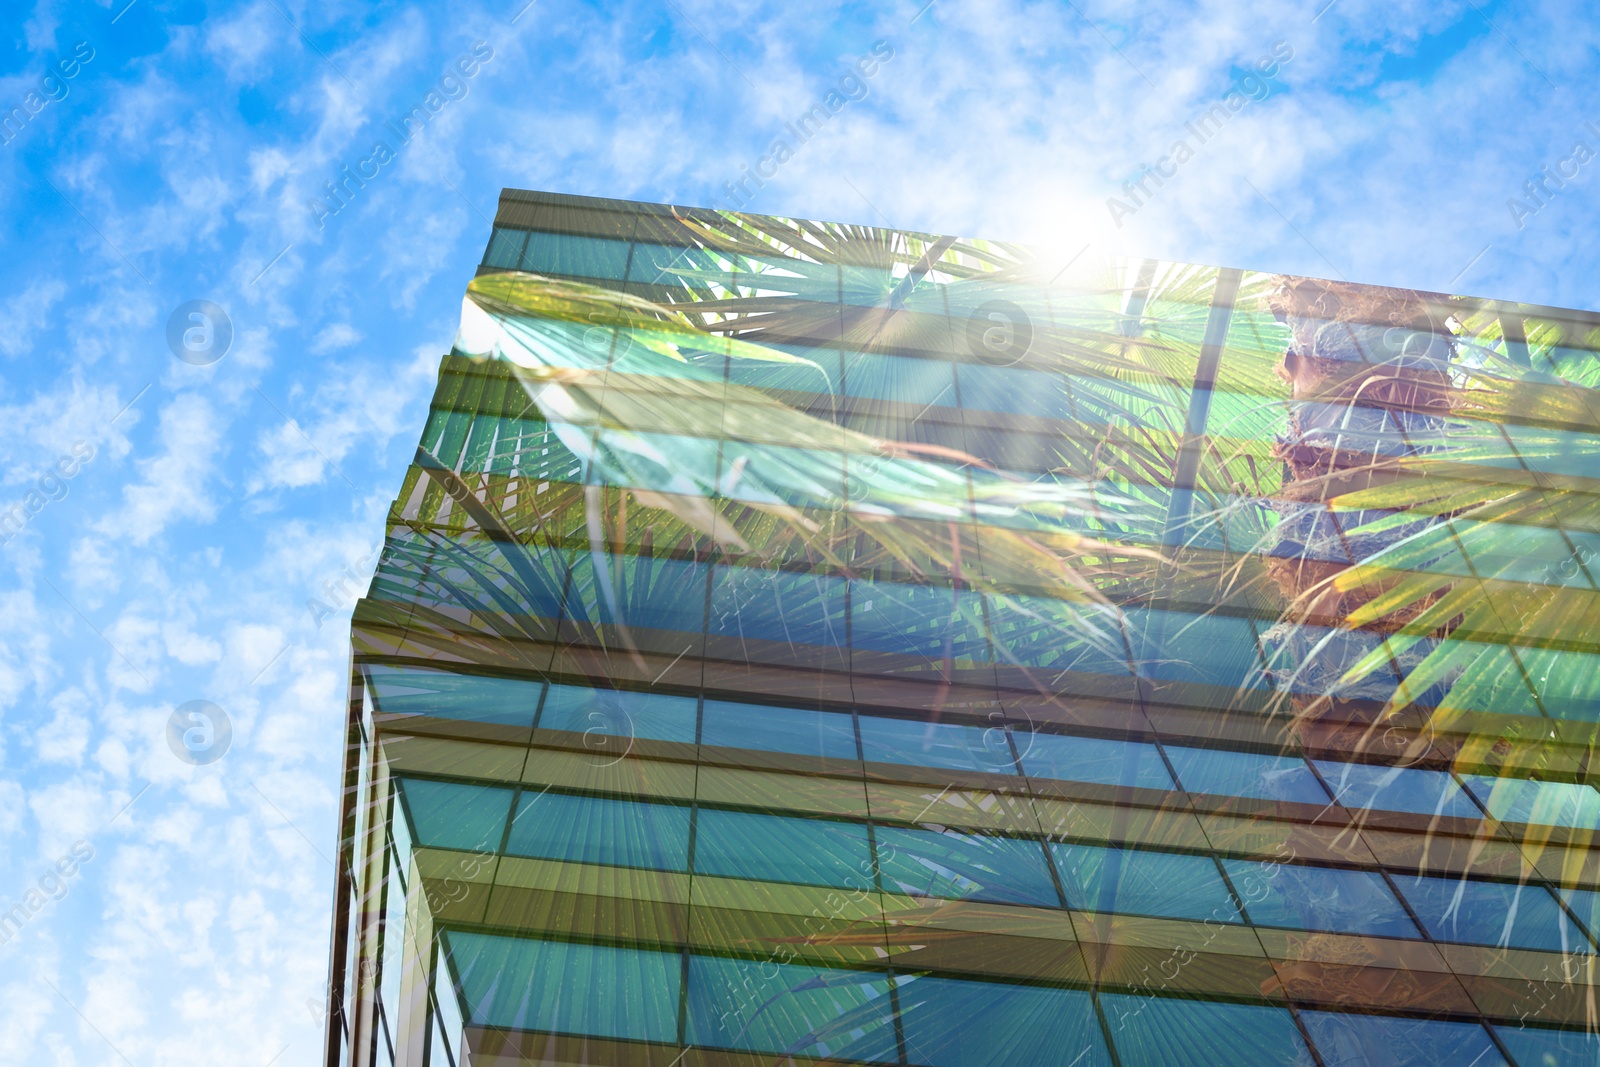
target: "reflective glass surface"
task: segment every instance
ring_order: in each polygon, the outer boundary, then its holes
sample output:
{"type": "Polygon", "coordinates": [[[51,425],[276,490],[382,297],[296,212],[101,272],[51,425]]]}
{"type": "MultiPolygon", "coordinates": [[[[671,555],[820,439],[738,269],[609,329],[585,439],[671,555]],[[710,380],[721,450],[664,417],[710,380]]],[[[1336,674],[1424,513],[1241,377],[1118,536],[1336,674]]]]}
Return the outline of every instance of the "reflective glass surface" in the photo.
{"type": "Polygon", "coordinates": [[[834,886],[861,889],[870,885],[871,864],[866,826],[858,824],[703,809],[698,815],[694,867],[697,872],[725,877],[834,886]]]}
{"type": "Polygon", "coordinates": [[[1040,844],[1036,840],[879,826],[876,831],[879,871],[885,889],[914,895],[1055,907],[1060,904],[1040,844]]]}
{"type": "Polygon", "coordinates": [[[1240,897],[1252,923],[1309,930],[1391,937],[1417,937],[1419,932],[1381,875],[1374,872],[1313,867],[1294,864],[1226,859],[1221,862],[1240,897]]]}
{"type": "Polygon", "coordinates": [[[1302,760],[1296,757],[1213,749],[1199,749],[1169,746],[1165,749],[1182,785],[1192,793],[1206,793],[1313,804],[1326,804],[1329,797],[1302,760]]]}
{"type": "Polygon", "coordinates": [[[690,816],[689,808],[543,792],[523,792],[507,841],[507,852],[511,855],[580,862],[672,870],[687,869],[690,816]]]}
{"type": "Polygon", "coordinates": [[[950,723],[937,723],[863,715],[858,721],[865,760],[950,769],[1016,774],[1016,765],[1004,728],[950,723]]]}
{"type": "Polygon", "coordinates": [[[511,790],[471,784],[414,779],[402,779],[401,788],[411,829],[417,844],[427,847],[480,851],[498,851],[513,794],[511,790]]]}
{"type": "Polygon", "coordinates": [[[857,759],[854,725],[849,714],[711,700],[705,700],[700,741],[704,745],[752,749],[851,760],[857,759]]]}
{"type": "Polygon", "coordinates": [[[1237,907],[1212,858],[1205,856],[1055,843],[1050,847],[1070,907],[1091,911],[1230,922],[1240,921],[1237,907]]]}
{"type": "Polygon", "coordinates": [[[1553,895],[1542,886],[1427,876],[1397,878],[1397,885],[1431,936],[1444,940],[1556,951],[1593,952],[1591,945],[1559,907],[1553,895]]]}
{"type": "Polygon", "coordinates": [[[1309,1011],[1300,1013],[1302,1021],[1326,1067],[1356,1067],[1376,1063],[1392,1064],[1396,1067],[1431,1067],[1448,1064],[1471,1064],[1475,1067],[1510,1067],[1481,1024],[1474,1023],[1309,1011]]]}
{"type": "Polygon", "coordinates": [[[1151,789],[1169,790],[1176,787],[1155,746],[1142,743],[1060,735],[1038,732],[1031,735],[1022,756],[1022,769],[1028,776],[1105,785],[1125,785],[1151,789]]]}

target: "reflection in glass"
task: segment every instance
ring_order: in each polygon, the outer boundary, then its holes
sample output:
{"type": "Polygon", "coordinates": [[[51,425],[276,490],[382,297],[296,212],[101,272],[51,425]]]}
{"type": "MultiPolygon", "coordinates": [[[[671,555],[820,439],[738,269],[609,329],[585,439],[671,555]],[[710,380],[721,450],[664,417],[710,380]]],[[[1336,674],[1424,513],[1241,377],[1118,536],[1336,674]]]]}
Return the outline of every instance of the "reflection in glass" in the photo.
{"type": "Polygon", "coordinates": [[[871,865],[867,829],[861,824],[738,812],[701,809],[697,817],[694,870],[699,873],[731,878],[831,886],[860,890],[871,888],[871,865]]]}
{"type": "Polygon", "coordinates": [[[966,982],[934,977],[919,977],[901,981],[898,991],[908,1062],[929,1067],[1027,1067],[1056,1064],[1078,1067],[1109,1067],[1110,1060],[1089,993],[1079,990],[1026,986],[994,982],[966,982]]]}
{"type": "Polygon", "coordinates": [[[1060,907],[1039,841],[958,832],[879,827],[875,830],[879,871],[885,890],[915,895],[1050,907],[1060,907]]]}
{"type": "Polygon", "coordinates": [[[1296,864],[1225,859],[1221,862],[1243,903],[1251,923],[1328,932],[1404,938],[1417,938],[1418,931],[1382,876],[1374,872],[1304,866],[1296,864]]]}
{"type": "Polygon", "coordinates": [[[1052,843],[1050,847],[1070,908],[1100,912],[1108,901],[1116,913],[1227,922],[1240,921],[1236,904],[1211,857],[1133,849],[1116,849],[1077,844],[1052,843]],[[1105,880],[1113,866],[1118,874],[1115,886],[1108,886],[1105,880]]]}
{"type": "Polygon", "coordinates": [[[854,725],[850,714],[764,705],[754,705],[707,699],[704,703],[701,736],[701,745],[751,749],[848,760],[857,759],[854,725]]]}
{"type": "Polygon", "coordinates": [[[1003,728],[949,723],[936,723],[876,716],[861,716],[858,723],[865,760],[951,769],[1016,774],[1016,766],[1003,728]]]}
{"type": "Polygon", "coordinates": [[[1308,1011],[1300,1016],[1326,1067],[1360,1067],[1377,1062],[1398,1067],[1428,1067],[1469,1064],[1473,1067],[1509,1067],[1482,1026],[1476,1023],[1308,1011]]]}
{"type": "Polygon", "coordinates": [[[1192,793],[1213,794],[1324,805],[1328,802],[1327,794],[1301,759],[1293,756],[1268,755],[1259,753],[1166,746],[1166,752],[1183,786],[1192,793]]]}
{"type": "Polygon", "coordinates": [[[506,845],[508,855],[649,869],[680,870],[687,869],[691,811],[686,807],[543,792],[523,792],[506,845]]]}
{"type": "Polygon", "coordinates": [[[1551,893],[1542,886],[1431,876],[1407,876],[1398,878],[1396,883],[1432,938],[1449,941],[1559,951],[1593,952],[1589,943],[1560,909],[1551,893]]]}

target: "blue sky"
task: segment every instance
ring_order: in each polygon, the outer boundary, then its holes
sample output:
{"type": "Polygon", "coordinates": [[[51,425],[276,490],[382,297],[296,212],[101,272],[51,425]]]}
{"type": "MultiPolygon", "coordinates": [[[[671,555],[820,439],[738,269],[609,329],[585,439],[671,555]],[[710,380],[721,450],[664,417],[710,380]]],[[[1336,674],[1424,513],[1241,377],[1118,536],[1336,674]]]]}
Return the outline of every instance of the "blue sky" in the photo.
{"type": "Polygon", "coordinates": [[[14,110],[1,147],[0,512],[22,503],[27,521],[0,548],[0,912],[39,893],[21,933],[0,946],[0,1063],[160,1065],[205,1062],[222,1046],[236,1064],[315,1064],[326,968],[348,614],[411,452],[502,186],[712,205],[880,41],[892,51],[847,105],[748,200],[754,210],[1053,244],[1068,255],[1089,244],[1141,254],[1597,309],[1597,162],[1575,161],[1577,141],[1600,153],[1599,25],[1584,4],[1344,0],[1264,4],[892,2],[879,5],[511,2],[438,5],[120,0],[9,8],[0,109],[14,110]],[[168,741],[168,718],[191,699],[222,707],[233,729],[227,753],[203,766],[178,759],[168,741]],[[222,308],[233,333],[225,355],[204,365],[176,359],[167,334],[175,309],[198,299],[222,308]],[[1246,99],[1203,144],[1186,129],[1237,88],[1246,99]],[[440,92],[428,127],[404,144],[389,125],[440,92]],[[348,167],[373,175],[334,212],[325,189],[348,167]],[[1122,188],[1148,164],[1174,175],[1134,204],[1122,188]],[[1571,177],[1529,200],[1523,184],[1564,166],[1571,177]],[[1277,55],[1271,78],[1243,80],[1277,55]]]}

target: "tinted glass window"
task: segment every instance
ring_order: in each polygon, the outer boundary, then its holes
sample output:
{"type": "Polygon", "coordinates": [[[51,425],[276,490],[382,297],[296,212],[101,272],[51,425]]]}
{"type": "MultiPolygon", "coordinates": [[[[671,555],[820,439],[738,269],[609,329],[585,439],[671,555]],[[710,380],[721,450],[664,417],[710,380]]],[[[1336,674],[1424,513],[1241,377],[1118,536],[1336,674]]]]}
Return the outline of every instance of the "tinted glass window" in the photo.
{"type": "Polygon", "coordinates": [[[833,886],[865,890],[872,886],[870,853],[866,827],[860,824],[703,809],[698,814],[694,867],[698,873],[734,878],[833,886]]]}
{"type": "Polygon", "coordinates": [[[855,582],[852,588],[852,645],[858,649],[893,653],[922,658],[931,665],[940,663],[946,658],[987,660],[988,653],[983,631],[982,599],[978,594],[932,586],[915,586],[891,583],[855,582]]]}
{"type": "Polygon", "coordinates": [[[929,1067],[1037,1067],[1049,1064],[1108,1067],[1110,1060],[1089,993],[1084,991],[922,977],[901,983],[898,991],[908,1062],[929,1067]]]}
{"type": "Polygon", "coordinates": [[[1059,907],[1059,899],[1049,875],[1040,841],[994,836],[880,827],[875,829],[878,852],[878,865],[884,889],[913,895],[1054,907],[1059,907]]]}
{"type": "Polygon", "coordinates": [[[909,404],[955,407],[956,402],[954,374],[952,364],[942,361],[906,358],[868,353],[846,353],[845,358],[845,392],[850,396],[896,401],[909,404]]]}
{"type": "Polygon", "coordinates": [[[407,778],[400,782],[416,843],[421,846],[478,851],[498,851],[511,801],[512,790],[459,783],[407,778]]]}
{"type": "Polygon", "coordinates": [[[506,1029],[544,1030],[663,1042],[676,1042],[681,956],[673,953],[543,941],[452,931],[445,936],[471,1022],[475,1025],[506,1029]]]}
{"type": "Polygon", "coordinates": [[[795,646],[844,647],[846,638],[845,613],[845,580],[831,576],[736,567],[717,566],[713,571],[708,633],[795,646]]]}
{"type": "Polygon", "coordinates": [[[1525,779],[1500,779],[1483,776],[1466,776],[1464,780],[1468,789],[1480,800],[1494,817],[1503,821],[1585,828],[1600,826],[1600,793],[1590,786],[1580,783],[1544,782],[1525,779]]]}
{"type": "Polygon", "coordinates": [[[697,704],[696,698],[658,693],[552,685],[539,719],[539,728],[583,733],[595,737],[643,738],[688,743],[695,743],[697,704]]]}
{"type": "Polygon", "coordinates": [[[1578,1030],[1560,1030],[1526,1026],[1496,1026],[1496,1032],[1520,1067],[1590,1067],[1600,1060],[1600,1035],[1578,1030]]]}
{"type": "Polygon", "coordinates": [[[367,669],[381,712],[393,714],[415,714],[524,727],[531,727],[544,684],[537,681],[451,674],[444,672],[372,665],[367,669]]]}
{"type": "Polygon", "coordinates": [[[517,269],[527,236],[527,231],[513,229],[494,228],[482,265],[511,269],[517,269]]]}
{"type": "Polygon", "coordinates": [[[687,1042],[700,1047],[742,1049],[769,1053],[844,1060],[884,1061],[898,1058],[887,979],[879,972],[834,970],[761,961],[694,956],[690,958],[687,1042]]]}
{"type": "Polygon", "coordinates": [[[1399,888],[1418,915],[1430,935],[1440,940],[1547,950],[1590,951],[1588,943],[1559,908],[1553,896],[1544,887],[1427,876],[1403,876],[1395,879],[1399,888]]]}
{"type": "Polygon", "coordinates": [[[952,769],[1007,773],[1017,773],[1004,729],[961,724],[924,722],[862,715],[858,721],[865,760],[952,769]]]}
{"type": "Polygon", "coordinates": [[[1250,922],[1262,925],[1365,935],[1414,938],[1420,935],[1381,875],[1374,872],[1312,867],[1281,863],[1223,859],[1223,866],[1241,899],[1250,922]]]}
{"type": "Polygon", "coordinates": [[[1230,688],[1258,684],[1263,675],[1254,630],[1249,620],[1226,616],[1134,609],[1127,613],[1129,630],[1143,635],[1145,644],[1141,660],[1142,673],[1147,677],[1168,681],[1200,683],[1230,688]]]}
{"type": "Polygon", "coordinates": [[[730,273],[720,268],[714,256],[701,250],[643,244],[635,244],[627,280],[676,287],[684,285],[706,287],[715,284],[727,289],[731,283],[730,273]]]}
{"type": "Polygon", "coordinates": [[[1482,817],[1479,810],[1449,773],[1416,768],[1405,768],[1324,761],[1318,760],[1316,766],[1340,803],[1351,808],[1388,810],[1473,819],[1482,817]]]}
{"type": "MultiPolygon", "coordinates": [[[[962,363],[957,368],[962,407],[996,412],[1022,414],[1045,418],[1068,419],[1072,417],[1064,378],[1058,374],[1012,367],[1000,367],[971,363],[962,363]]],[[[993,337],[1004,344],[1006,324],[997,319],[993,328],[1001,332],[993,337]]]]}
{"type": "Polygon", "coordinates": [[[1378,1063],[1400,1067],[1428,1067],[1470,1064],[1474,1067],[1507,1067],[1483,1026],[1475,1023],[1310,1011],[1302,1011],[1301,1018],[1326,1067],[1362,1067],[1378,1063]]]}
{"type": "Polygon", "coordinates": [[[1183,786],[1191,792],[1287,801],[1321,805],[1328,803],[1328,796],[1301,758],[1217,749],[1199,749],[1168,746],[1166,751],[1183,786]]]}
{"type": "Polygon", "coordinates": [[[1030,738],[1017,734],[1019,748],[1025,747],[1022,757],[1023,771],[1030,776],[1107,785],[1126,785],[1170,791],[1174,784],[1154,745],[1144,743],[1036,733],[1030,738]]]}
{"type": "Polygon", "coordinates": [[[853,719],[850,714],[706,700],[704,704],[701,743],[707,745],[762,750],[852,760],[857,758],[853,719]]]}
{"type": "Polygon", "coordinates": [[[1589,890],[1577,890],[1563,889],[1559,893],[1579,923],[1592,935],[1600,937],[1600,892],[1589,890]]]}
{"type": "Polygon", "coordinates": [[[1212,858],[1205,856],[1053,843],[1050,849],[1071,907],[1083,910],[1230,922],[1239,922],[1238,910],[1212,858]]]}
{"type": "Polygon", "coordinates": [[[686,807],[550,793],[523,792],[508,840],[508,854],[566,861],[652,869],[683,870],[687,868],[690,812],[686,807]]]}
{"type": "Polygon", "coordinates": [[[606,280],[621,280],[624,276],[628,258],[628,243],[598,238],[534,232],[530,234],[522,259],[522,270],[538,273],[567,275],[606,280]]]}
{"type": "Polygon", "coordinates": [[[1112,1038],[1122,1063],[1168,1067],[1239,1067],[1242,1049],[1249,1049],[1248,1063],[1252,1066],[1307,1067],[1312,1061],[1290,1014],[1281,1008],[1120,994],[1102,994],[1100,1000],[1112,1038]]]}
{"type": "Polygon", "coordinates": [[[564,608],[567,620],[583,620],[597,624],[624,624],[630,627],[674,631],[685,635],[685,642],[703,632],[707,569],[704,564],[645,556],[599,556],[599,564],[606,572],[597,579],[595,554],[584,552],[575,555],[564,608]]]}

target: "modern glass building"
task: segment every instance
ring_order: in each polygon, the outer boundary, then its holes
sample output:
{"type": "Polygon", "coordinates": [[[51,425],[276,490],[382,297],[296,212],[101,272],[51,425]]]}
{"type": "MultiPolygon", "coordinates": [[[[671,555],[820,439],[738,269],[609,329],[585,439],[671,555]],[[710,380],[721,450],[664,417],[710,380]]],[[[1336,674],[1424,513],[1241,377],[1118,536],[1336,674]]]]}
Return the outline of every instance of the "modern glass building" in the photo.
{"type": "Polygon", "coordinates": [[[390,521],[382,563],[355,617],[327,1050],[328,1065],[584,1064],[727,1067],[817,1062],[927,1065],[1515,1064],[1520,1067],[1597,1063],[1596,937],[1600,935],[1600,797],[1592,764],[1600,718],[1600,317],[1558,309],[883,229],[507,190],[390,521]]]}

